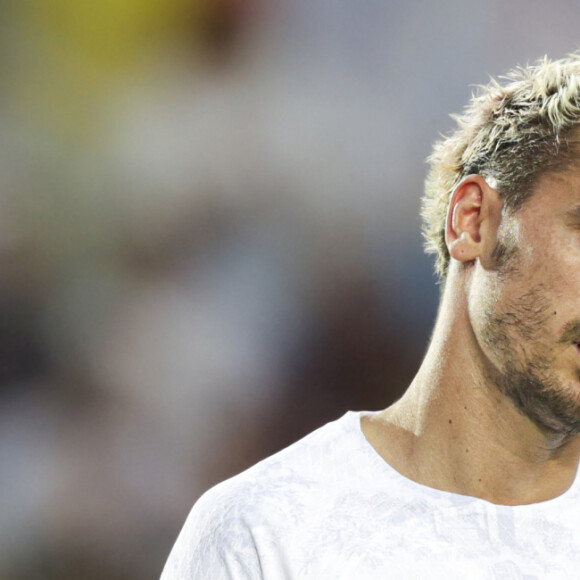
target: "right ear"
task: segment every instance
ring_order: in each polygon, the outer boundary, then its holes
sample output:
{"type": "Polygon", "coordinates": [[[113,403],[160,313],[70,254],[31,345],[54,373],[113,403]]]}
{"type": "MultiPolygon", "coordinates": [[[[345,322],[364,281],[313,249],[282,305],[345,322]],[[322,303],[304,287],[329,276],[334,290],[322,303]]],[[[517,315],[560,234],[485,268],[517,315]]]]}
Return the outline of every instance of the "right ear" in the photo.
{"type": "Polygon", "coordinates": [[[451,258],[463,263],[471,262],[481,257],[487,247],[495,247],[495,243],[502,204],[497,190],[491,187],[482,175],[474,174],[466,177],[458,184],[451,196],[446,221],[445,239],[451,258]]]}

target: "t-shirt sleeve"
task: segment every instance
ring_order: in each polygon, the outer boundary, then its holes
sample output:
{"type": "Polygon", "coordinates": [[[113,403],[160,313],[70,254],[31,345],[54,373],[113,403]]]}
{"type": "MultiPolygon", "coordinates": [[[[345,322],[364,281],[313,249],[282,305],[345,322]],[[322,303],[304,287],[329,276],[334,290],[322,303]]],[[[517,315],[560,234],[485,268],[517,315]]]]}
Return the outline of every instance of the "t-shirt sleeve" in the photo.
{"type": "Polygon", "coordinates": [[[243,498],[226,484],[220,484],[203,495],[194,506],[180,533],[165,565],[160,580],[261,580],[262,576],[257,547],[251,529],[242,510],[243,498]]]}

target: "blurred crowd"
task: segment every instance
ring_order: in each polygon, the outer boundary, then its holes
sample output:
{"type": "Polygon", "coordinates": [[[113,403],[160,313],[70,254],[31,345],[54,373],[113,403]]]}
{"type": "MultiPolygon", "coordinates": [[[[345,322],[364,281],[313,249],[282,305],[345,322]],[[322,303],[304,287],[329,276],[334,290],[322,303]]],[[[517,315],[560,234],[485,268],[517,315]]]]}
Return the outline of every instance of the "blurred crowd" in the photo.
{"type": "MultiPolygon", "coordinates": [[[[517,62],[557,50],[557,57],[575,48],[571,2],[559,0],[559,30],[540,37],[511,30],[522,14],[498,2],[449,2],[445,8],[423,2],[287,0],[107,0],[95,4],[68,0],[0,0],[0,73],[0,431],[0,580],[133,580],[157,577],[190,506],[205,489],[349,410],[385,407],[406,388],[425,350],[439,295],[429,260],[422,255],[418,215],[426,155],[438,132],[452,127],[446,115],[459,109],[470,94],[468,83],[483,82],[517,62]],[[489,32],[507,32],[503,45],[489,46],[489,32]]],[[[554,17],[538,4],[529,20],[554,17]]]]}

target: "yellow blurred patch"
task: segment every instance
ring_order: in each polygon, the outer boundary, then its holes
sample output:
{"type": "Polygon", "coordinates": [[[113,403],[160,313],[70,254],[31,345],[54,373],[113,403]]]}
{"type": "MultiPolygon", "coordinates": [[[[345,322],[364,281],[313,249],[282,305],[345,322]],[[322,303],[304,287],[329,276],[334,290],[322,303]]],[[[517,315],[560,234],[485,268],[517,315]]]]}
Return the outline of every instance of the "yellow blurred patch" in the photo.
{"type": "Polygon", "coordinates": [[[15,72],[12,87],[15,97],[15,107],[31,121],[42,124],[72,138],[86,138],[98,130],[101,101],[143,73],[147,66],[164,48],[185,38],[195,37],[197,26],[201,26],[214,2],[201,0],[59,0],[34,0],[21,6],[18,21],[18,41],[15,47],[20,65],[15,72]]]}

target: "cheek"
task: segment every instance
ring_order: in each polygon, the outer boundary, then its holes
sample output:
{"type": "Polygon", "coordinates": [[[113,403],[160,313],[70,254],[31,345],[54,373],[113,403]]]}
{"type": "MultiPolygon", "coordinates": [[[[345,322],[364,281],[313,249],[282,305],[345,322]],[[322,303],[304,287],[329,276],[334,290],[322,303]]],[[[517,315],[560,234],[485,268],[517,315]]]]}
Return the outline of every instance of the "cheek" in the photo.
{"type": "MultiPolygon", "coordinates": [[[[474,273],[473,283],[470,288],[468,306],[468,313],[472,330],[479,347],[485,353],[487,358],[496,359],[494,353],[507,349],[511,340],[509,329],[509,325],[505,322],[504,315],[507,287],[503,284],[498,284],[497,279],[487,274],[482,270],[474,273]]],[[[501,362],[495,359],[496,366],[501,362]]]]}
{"type": "Polygon", "coordinates": [[[526,253],[527,271],[541,282],[557,291],[565,292],[567,288],[574,288],[577,292],[580,269],[580,233],[575,231],[556,229],[550,232],[537,231],[536,236],[529,240],[526,253]]]}
{"type": "Polygon", "coordinates": [[[513,361],[518,360],[522,362],[530,356],[534,356],[541,352],[547,353],[553,350],[553,345],[557,341],[558,321],[562,310],[554,300],[551,284],[541,281],[535,276],[525,276],[520,272],[514,277],[510,276],[501,280],[487,278],[474,285],[469,306],[469,311],[472,327],[480,346],[499,367],[509,359],[513,361]]]}

